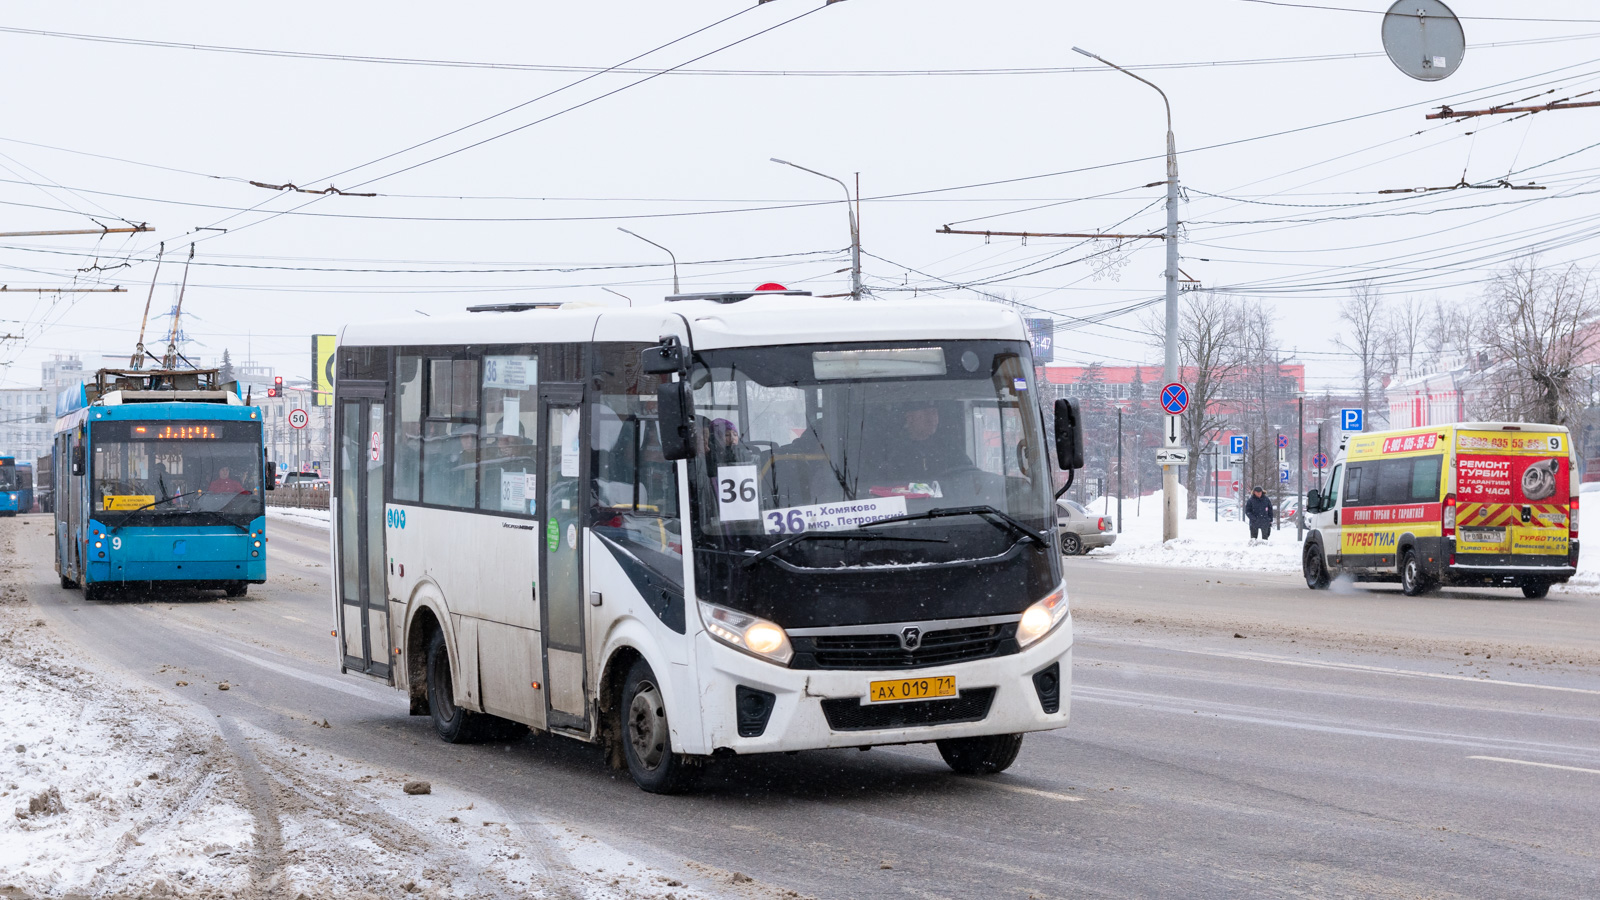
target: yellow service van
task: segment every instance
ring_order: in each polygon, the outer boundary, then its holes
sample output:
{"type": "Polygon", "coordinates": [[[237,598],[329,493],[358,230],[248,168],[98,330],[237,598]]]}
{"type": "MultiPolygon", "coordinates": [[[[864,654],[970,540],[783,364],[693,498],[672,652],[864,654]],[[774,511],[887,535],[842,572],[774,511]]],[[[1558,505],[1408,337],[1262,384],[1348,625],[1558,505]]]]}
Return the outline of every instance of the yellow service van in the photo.
{"type": "Polygon", "coordinates": [[[1399,581],[1405,594],[1416,596],[1440,585],[1482,585],[1521,588],[1527,598],[1544,597],[1552,584],[1566,582],[1576,571],[1578,556],[1578,474],[1568,429],[1554,425],[1484,422],[1355,434],[1345,437],[1325,490],[1308,492],[1306,507],[1308,530],[1303,552],[1304,573],[1310,589],[1325,589],[1332,577],[1347,573],[1359,581],[1399,581]]]}

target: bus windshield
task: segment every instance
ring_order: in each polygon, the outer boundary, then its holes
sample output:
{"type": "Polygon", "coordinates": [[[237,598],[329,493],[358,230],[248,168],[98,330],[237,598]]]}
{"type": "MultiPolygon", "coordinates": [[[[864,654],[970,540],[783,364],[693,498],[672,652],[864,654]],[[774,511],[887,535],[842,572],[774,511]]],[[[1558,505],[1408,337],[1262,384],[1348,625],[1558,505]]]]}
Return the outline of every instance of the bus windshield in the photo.
{"type": "Polygon", "coordinates": [[[0,491],[6,491],[15,490],[18,485],[17,469],[13,460],[6,460],[0,463],[0,491]]]}
{"type": "Polygon", "coordinates": [[[215,421],[154,421],[142,423],[114,422],[93,424],[93,481],[91,506],[97,519],[135,517],[153,524],[167,524],[195,514],[232,523],[263,515],[261,427],[259,423],[215,421]]]}
{"type": "Polygon", "coordinates": [[[898,547],[899,562],[935,561],[1000,552],[1018,539],[993,523],[1010,518],[1042,531],[1049,514],[1048,473],[1042,452],[1040,415],[1032,393],[1026,346],[1006,340],[877,344],[780,346],[701,352],[690,375],[695,398],[697,454],[691,462],[695,489],[694,518],[697,547],[739,553],[761,548],[799,532],[854,531],[878,519],[983,506],[999,515],[930,519],[872,528],[885,535],[957,531],[898,547]]]}

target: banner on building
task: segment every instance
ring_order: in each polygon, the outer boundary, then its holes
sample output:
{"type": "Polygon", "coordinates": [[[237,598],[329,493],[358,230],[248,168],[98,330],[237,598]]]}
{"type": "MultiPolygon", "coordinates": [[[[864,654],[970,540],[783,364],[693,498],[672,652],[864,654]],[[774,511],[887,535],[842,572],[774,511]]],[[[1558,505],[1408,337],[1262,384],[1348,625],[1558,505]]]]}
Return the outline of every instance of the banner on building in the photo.
{"type": "Polygon", "coordinates": [[[1032,346],[1033,357],[1035,365],[1041,365],[1053,362],[1054,323],[1052,318],[1041,317],[1025,319],[1032,346]]]}
{"type": "Polygon", "coordinates": [[[312,335],[312,363],[311,367],[315,406],[331,406],[333,401],[334,369],[336,335],[312,335]]]}

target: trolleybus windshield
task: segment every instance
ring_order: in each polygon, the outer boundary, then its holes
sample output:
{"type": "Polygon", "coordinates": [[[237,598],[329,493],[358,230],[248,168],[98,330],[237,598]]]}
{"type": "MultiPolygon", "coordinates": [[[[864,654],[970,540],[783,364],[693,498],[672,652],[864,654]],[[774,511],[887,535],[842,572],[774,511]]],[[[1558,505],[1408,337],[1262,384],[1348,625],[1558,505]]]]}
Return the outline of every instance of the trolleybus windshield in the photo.
{"type": "Polygon", "coordinates": [[[263,514],[261,428],[259,423],[218,421],[172,421],[96,423],[93,427],[93,479],[91,501],[94,517],[110,524],[174,524],[209,519],[247,527],[250,519],[263,514]]]}
{"type": "Polygon", "coordinates": [[[696,582],[738,608],[747,597],[786,625],[795,620],[768,605],[785,592],[864,595],[846,583],[927,566],[944,568],[947,589],[971,578],[998,579],[1010,597],[1026,596],[1022,584],[1053,586],[1054,563],[1045,538],[1032,540],[1017,524],[1042,535],[1051,524],[1048,468],[1026,344],[1006,341],[935,341],[909,343],[802,345],[701,351],[691,372],[698,453],[690,460],[694,541],[703,572],[696,582]],[[795,534],[836,533],[838,538],[795,541],[773,548],[795,534]],[[863,527],[880,520],[909,516],[909,521],[863,527]]]}
{"type": "Polygon", "coordinates": [[[0,491],[10,491],[18,488],[18,475],[14,459],[8,458],[0,461],[0,491]]]}

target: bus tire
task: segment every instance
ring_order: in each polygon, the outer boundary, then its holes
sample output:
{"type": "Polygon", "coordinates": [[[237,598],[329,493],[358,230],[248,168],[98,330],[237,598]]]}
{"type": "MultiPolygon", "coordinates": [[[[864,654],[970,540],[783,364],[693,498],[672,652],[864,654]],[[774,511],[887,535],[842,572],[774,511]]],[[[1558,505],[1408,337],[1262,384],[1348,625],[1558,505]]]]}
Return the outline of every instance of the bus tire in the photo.
{"type": "Polygon", "coordinates": [[[992,775],[1002,772],[1011,766],[1018,757],[1024,734],[1007,734],[942,740],[935,742],[940,754],[952,770],[961,775],[992,775]]]}
{"type": "Polygon", "coordinates": [[[99,602],[104,601],[107,597],[108,589],[105,585],[92,583],[84,583],[82,587],[85,602],[99,602]]]}
{"type": "Polygon", "coordinates": [[[244,597],[248,591],[249,583],[243,581],[231,584],[224,588],[226,597],[233,598],[244,597]]]}
{"type": "Polygon", "coordinates": [[[74,580],[65,575],[60,575],[60,585],[62,589],[75,589],[79,587],[78,583],[74,580]]]}
{"type": "Polygon", "coordinates": [[[487,717],[455,705],[449,655],[443,631],[438,629],[432,636],[426,653],[426,691],[430,712],[436,732],[445,741],[451,743],[474,743],[481,740],[487,717]]]}
{"type": "Polygon", "coordinates": [[[1303,571],[1308,589],[1323,590],[1329,586],[1330,576],[1321,552],[1320,544],[1307,543],[1303,553],[1303,571]]]}
{"type": "Polygon", "coordinates": [[[1402,593],[1407,596],[1418,596],[1429,592],[1432,588],[1432,583],[1422,571],[1419,559],[1414,549],[1407,549],[1402,557],[1400,574],[1402,593]]]}
{"type": "Polygon", "coordinates": [[[1522,592],[1525,598],[1532,599],[1541,599],[1547,596],[1551,585],[1548,583],[1539,583],[1535,584],[1526,584],[1522,585],[1522,592]]]}
{"type": "Polygon", "coordinates": [[[628,770],[635,783],[646,792],[665,794],[679,793],[688,788],[696,771],[684,756],[673,750],[664,701],[652,668],[641,658],[633,663],[624,681],[620,701],[617,705],[618,729],[628,770]]]}

